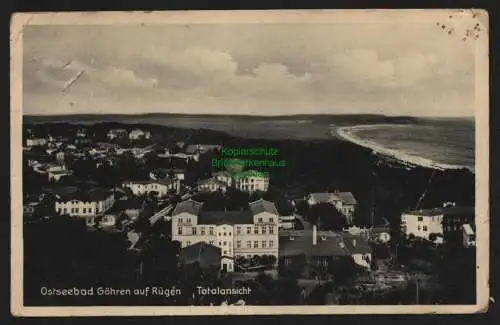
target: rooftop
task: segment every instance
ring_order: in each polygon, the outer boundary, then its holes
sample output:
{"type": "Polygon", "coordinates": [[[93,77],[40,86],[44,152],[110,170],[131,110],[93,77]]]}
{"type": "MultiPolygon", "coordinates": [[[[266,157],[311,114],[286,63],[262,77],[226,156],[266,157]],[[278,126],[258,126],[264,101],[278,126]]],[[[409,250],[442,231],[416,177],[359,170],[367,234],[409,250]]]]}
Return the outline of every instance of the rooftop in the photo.
{"type": "Polygon", "coordinates": [[[189,200],[178,203],[175,208],[172,214],[172,216],[174,216],[178,214],[186,212],[194,215],[198,215],[202,209],[203,203],[195,201],[191,199],[189,199],[189,200]]]}
{"type": "Polygon", "coordinates": [[[250,203],[249,204],[249,205],[251,212],[255,215],[265,212],[266,212],[279,216],[279,214],[276,208],[274,203],[269,201],[263,200],[262,198],[258,200],[250,203]]]}
{"type": "Polygon", "coordinates": [[[216,225],[227,224],[235,225],[233,224],[253,224],[253,216],[250,210],[242,210],[240,211],[202,211],[199,217],[198,224],[214,224],[216,225]]]}
{"type": "Polygon", "coordinates": [[[350,253],[339,234],[334,233],[322,234],[323,235],[318,234],[317,244],[313,246],[313,232],[310,230],[302,230],[298,231],[286,231],[280,232],[279,241],[279,245],[280,255],[298,255],[303,254],[315,256],[349,256],[350,253]]]}
{"type": "Polygon", "coordinates": [[[94,188],[87,191],[79,191],[62,195],[60,195],[61,201],[66,201],[77,200],[87,202],[101,201],[109,197],[113,193],[109,190],[100,188],[94,188]]]}
{"type": "Polygon", "coordinates": [[[221,249],[219,248],[204,242],[198,242],[198,243],[188,246],[182,249],[180,253],[181,259],[185,264],[192,264],[198,262],[203,267],[216,265],[220,265],[221,249]]]}
{"type": "Polygon", "coordinates": [[[438,215],[451,216],[461,216],[468,215],[472,216],[475,215],[475,208],[467,206],[451,206],[447,207],[443,207],[431,209],[425,209],[409,211],[403,213],[409,215],[425,216],[429,217],[438,215]]]}
{"type": "Polygon", "coordinates": [[[327,203],[333,201],[340,201],[344,204],[349,205],[353,205],[357,204],[357,202],[351,192],[340,192],[330,193],[326,192],[328,193],[310,193],[309,196],[311,198],[315,201],[319,203],[327,203]]]}

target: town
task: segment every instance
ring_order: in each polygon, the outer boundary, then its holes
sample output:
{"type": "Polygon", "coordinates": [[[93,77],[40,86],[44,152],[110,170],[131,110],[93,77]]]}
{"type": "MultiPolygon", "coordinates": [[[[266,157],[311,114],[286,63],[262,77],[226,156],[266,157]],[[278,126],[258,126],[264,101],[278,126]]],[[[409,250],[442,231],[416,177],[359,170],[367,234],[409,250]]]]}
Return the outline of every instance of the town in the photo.
{"type": "Polygon", "coordinates": [[[92,280],[101,285],[139,286],[145,284],[168,288],[182,288],[183,295],[154,297],[153,303],[168,305],[188,305],[383,304],[421,304],[452,303],[437,292],[458,290],[443,288],[443,281],[457,264],[469,269],[472,277],[475,266],[475,207],[452,201],[444,201],[433,207],[416,206],[399,212],[400,221],[374,214],[377,202],[363,202],[352,188],[345,187],[313,192],[285,192],[274,186],[273,171],[245,170],[241,178],[234,171],[214,169],[211,163],[224,144],[183,141],[161,141],[157,129],[123,125],[118,128],[97,129],[83,125],[74,125],[63,130],[39,125],[24,125],[23,162],[23,211],[25,250],[34,259],[25,263],[28,280],[34,285],[71,279],[85,286],[92,280]],[[197,295],[197,287],[227,288],[249,288],[252,294],[230,295],[197,295]],[[45,263],[61,263],[61,269],[52,264],[53,274],[31,271],[42,258],[40,254],[53,254],[52,260],[44,255],[45,263]],[[360,208],[363,204],[370,207],[367,214],[368,222],[359,222],[360,208]],[[80,251],[67,251],[71,245],[80,251]]]}

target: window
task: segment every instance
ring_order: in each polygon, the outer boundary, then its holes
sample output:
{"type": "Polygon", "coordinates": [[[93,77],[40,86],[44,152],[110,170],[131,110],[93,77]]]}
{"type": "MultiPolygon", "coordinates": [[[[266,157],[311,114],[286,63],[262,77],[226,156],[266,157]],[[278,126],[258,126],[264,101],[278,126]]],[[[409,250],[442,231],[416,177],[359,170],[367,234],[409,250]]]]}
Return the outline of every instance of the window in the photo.
{"type": "Polygon", "coordinates": [[[201,235],[205,235],[205,227],[201,227],[201,235]]]}
{"type": "Polygon", "coordinates": [[[226,255],[227,255],[227,251],[225,249],[223,254],[226,255]]]}
{"type": "Polygon", "coordinates": [[[251,227],[247,227],[246,230],[247,230],[247,234],[251,234],[251,227]]]}
{"type": "Polygon", "coordinates": [[[421,216],[419,216],[418,219],[418,221],[423,221],[423,217],[421,216]]]}
{"type": "Polygon", "coordinates": [[[258,234],[258,227],[255,227],[254,230],[254,234],[258,234]]]}
{"type": "Polygon", "coordinates": [[[224,240],[223,245],[226,246],[227,244],[226,240],[225,242],[224,240]]]}
{"type": "Polygon", "coordinates": [[[182,223],[183,223],[183,218],[179,218],[179,222],[182,223]]]}
{"type": "Polygon", "coordinates": [[[209,233],[210,235],[214,235],[214,228],[212,227],[209,228],[209,233]]]}
{"type": "Polygon", "coordinates": [[[261,233],[264,234],[266,234],[266,230],[267,231],[266,227],[262,227],[261,233]]]}
{"type": "Polygon", "coordinates": [[[247,241],[247,246],[246,244],[247,248],[251,248],[251,241],[247,241]]]}
{"type": "Polygon", "coordinates": [[[221,236],[221,233],[219,231],[218,236],[221,236]]]}
{"type": "Polygon", "coordinates": [[[267,244],[266,246],[267,242],[266,241],[262,241],[262,248],[266,248],[267,244]]]}
{"type": "Polygon", "coordinates": [[[239,227],[236,227],[236,231],[237,235],[241,234],[241,227],[237,226],[239,227]]]}
{"type": "Polygon", "coordinates": [[[254,241],[254,248],[258,248],[258,241],[254,241]]]}
{"type": "Polygon", "coordinates": [[[227,236],[227,233],[225,232],[224,231],[223,236],[227,236]]]}
{"type": "Polygon", "coordinates": [[[210,245],[214,245],[214,241],[210,241],[209,243],[210,245]]]}
{"type": "Polygon", "coordinates": [[[178,227],[178,235],[182,235],[182,227],[178,227]]]}
{"type": "Polygon", "coordinates": [[[269,247],[272,248],[274,244],[274,241],[270,240],[272,241],[269,241],[269,247]]]}
{"type": "Polygon", "coordinates": [[[187,223],[191,223],[191,218],[187,218],[187,223]]]}
{"type": "Polygon", "coordinates": [[[274,227],[270,226],[272,227],[269,227],[269,232],[270,234],[274,234],[274,227]]]}
{"type": "Polygon", "coordinates": [[[417,230],[420,230],[421,228],[421,226],[419,224],[417,227],[417,230]]]}
{"type": "Polygon", "coordinates": [[[61,207],[60,209],[59,207],[57,210],[57,213],[61,213],[62,211],[61,207]]]}
{"type": "Polygon", "coordinates": [[[258,222],[263,222],[263,218],[258,218],[258,222]]]}
{"type": "Polygon", "coordinates": [[[192,227],[192,234],[195,235],[197,234],[197,230],[196,227],[192,227]]]}
{"type": "Polygon", "coordinates": [[[191,245],[191,242],[189,241],[187,241],[187,246],[191,245]]]}
{"type": "Polygon", "coordinates": [[[223,246],[221,244],[223,243],[219,241],[218,244],[219,246],[223,246]]]}
{"type": "Polygon", "coordinates": [[[82,213],[84,213],[84,215],[87,211],[86,212],[87,209],[86,208],[82,208],[82,213]]]}
{"type": "Polygon", "coordinates": [[[423,231],[427,231],[428,227],[427,229],[427,226],[423,226],[423,231]]]}
{"type": "Polygon", "coordinates": [[[231,236],[231,232],[229,232],[228,235],[231,236]]]}
{"type": "Polygon", "coordinates": [[[236,246],[237,248],[241,248],[241,241],[237,241],[236,243],[237,245],[236,246]]]}
{"type": "Polygon", "coordinates": [[[273,218],[269,218],[269,222],[272,223],[274,222],[274,219],[273,218]]]}

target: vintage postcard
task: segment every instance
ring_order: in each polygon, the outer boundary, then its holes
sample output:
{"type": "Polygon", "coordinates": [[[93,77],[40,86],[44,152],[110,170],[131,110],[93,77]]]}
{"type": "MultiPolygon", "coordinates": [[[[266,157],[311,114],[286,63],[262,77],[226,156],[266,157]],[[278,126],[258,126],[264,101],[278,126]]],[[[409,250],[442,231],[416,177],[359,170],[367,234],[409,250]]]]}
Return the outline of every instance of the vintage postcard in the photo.
{"type": "Polygon", "coordinates": [[[14,14],[11,26],[11,93],[12,277],[11,312],[17,316],[356,314],[474,313],[487,311],[489,299],[489,111],[488,15],[485,10],[360,10],[35,13],[14,14]]]}

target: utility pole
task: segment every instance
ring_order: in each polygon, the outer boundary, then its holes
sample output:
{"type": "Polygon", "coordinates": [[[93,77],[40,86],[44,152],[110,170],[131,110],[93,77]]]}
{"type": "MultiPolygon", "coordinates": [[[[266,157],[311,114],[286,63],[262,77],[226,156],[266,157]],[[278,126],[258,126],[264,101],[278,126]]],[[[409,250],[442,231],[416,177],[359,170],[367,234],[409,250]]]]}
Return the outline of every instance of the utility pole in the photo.
{"type": "Polygon", "coordinates": [[[416,284],[416,304],[420,304],[420,279],[417,279],[416,284]]]}

